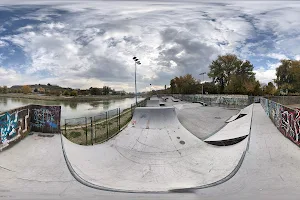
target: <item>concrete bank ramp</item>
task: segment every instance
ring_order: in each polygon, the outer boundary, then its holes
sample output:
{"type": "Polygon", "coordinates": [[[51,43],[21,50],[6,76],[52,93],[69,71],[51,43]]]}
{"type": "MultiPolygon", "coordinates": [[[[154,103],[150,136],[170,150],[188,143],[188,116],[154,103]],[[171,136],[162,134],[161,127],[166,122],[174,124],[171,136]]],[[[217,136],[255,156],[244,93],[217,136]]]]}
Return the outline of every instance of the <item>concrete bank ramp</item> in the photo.
{"type": "Polygon", "coordinates": [[[149,107],[159,107],[160,105],[160,104],[159,100],[147,100],[146,106],[149,107]]]}
{"type": "Polygon", "coordinates": [[[162,108],[150,107],[148,108],[136,108],[131,122],[127,128],[126,128],[114,138],[105,143],[92,146],[83,146],[75,144],[63,137],[63,142],[66,155],[69,162],[69,166],[73,169],[76,177],[101,189],[110,189],[119,191],[136,192],[158,192],[176,189],[194,187],[206,187],[209,183],[213,185],[219,183],[235,171],[241,160],[247,145],[247,139],[235,145],[222,147],[211,145],[202,141],[186,130],[177,119],[174,107],[164,107],[162,108]]]}
{"type": "Polygon", "coordinates": [[[250,111],[252,111],[253,106],[252,104],[240,110],[240,112],[235,115],[234,115],[229,119],[226,121],[228,123],[233,121],[239,118],[243,117],[248,114],[249,114],[250,111]]]}
{"type": "Polygon", "coordinates": [[[224,127],[216,133],[203,141],[207,142],[211,144],[222,145],[230,145],[240,141],[244,139],[249,135],[251,127],[252,114],[253,104],[251,104],[251,105],[247,107],[240,112],[245,114],[246,115],[240,118],[237,118],[233,121],[229,123],[224,127]]]}

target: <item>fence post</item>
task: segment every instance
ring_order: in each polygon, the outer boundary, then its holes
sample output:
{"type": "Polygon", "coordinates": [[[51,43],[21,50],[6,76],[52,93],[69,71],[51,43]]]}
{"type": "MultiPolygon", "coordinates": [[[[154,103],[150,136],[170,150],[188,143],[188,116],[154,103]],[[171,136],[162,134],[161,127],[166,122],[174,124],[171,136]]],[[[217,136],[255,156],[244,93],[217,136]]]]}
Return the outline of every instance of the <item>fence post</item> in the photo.
{"type": "Polygon", "coordinates": [[[94,126],[95,126],[94,130],[94,134],[95,138],[94,136],[94,141],[96,144],[96,137],[97,139],[96,134],[97,126],[96,128],[97,125],[96,120],[96,116],[94,116],[94,126]]]}
{"type": "Polygon", "coordinates": [[[107,135],[107,141],[108,139],[108,130],[109,132],[108,125],[108,112],[106,112],[106,121],[107,135]]]}
{"type": "Polygon", "coordinates": [[[91,143],[93,146],[93,120],[92,119],[94,118],[90,117],[91,123],[91,143]]]}
{"type": "Polygon", "coordinates": [[[66,124],[66,118],[65,120],[65,136],[67,139],[67,135],[66,124]]]}
{"type": "Polygon", "coordinates": [[[85,117],[86,129],[85,133],[86,131],[86,146],[88,141],[87,138],[87,117],[85,117]]]}
{"type": "Polygon", "coordinates": [[[119,115],[118,119],[119,123],[119,132],[121,128],[120,123],[120,116],[121,118],[120,111],[120,107],[119,110],[119,115]]]}

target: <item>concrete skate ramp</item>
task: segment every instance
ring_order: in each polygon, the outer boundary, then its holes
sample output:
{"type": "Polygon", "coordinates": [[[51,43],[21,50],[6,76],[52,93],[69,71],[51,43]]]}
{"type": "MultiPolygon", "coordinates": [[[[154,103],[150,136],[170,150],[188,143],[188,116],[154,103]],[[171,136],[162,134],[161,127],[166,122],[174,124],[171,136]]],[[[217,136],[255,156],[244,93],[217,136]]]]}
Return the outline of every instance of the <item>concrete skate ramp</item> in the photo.
{"type": "Polygon", "coordinates": [[[249,114],[249,113],[253,107],[253,105],[251,105],[247,106],[248,107],[242,109],[240,112],[235,115],[234,115],[229,119],[226,121],[228,123],[233,121],[246,115],[249,114]]]}
{"type": "Polygon", "coordinates": [[[253,104],[249,105],[246,110],[247,112],[245,116],[241,118],[235,120],[229,123],[224,127],[216,133],[210,137],[204,140],[205,142],[209,142],[211,143],[217,141],[223,141],[237,139],[242,139],[249,135],[250,132],[252,115],[253,104]]]}
{"type": "Polygon", "coordinates": [[[147,100],[147,102],[146,106],[149,107],[159,107],[160,105],[159,100],[147,100]]]}
{"type": "Polygon", "coordinates": [[[105,143],[92,146],[81,146],[73,143],[64,138],[63,141],[65,152],[71,166],[77,176],[84,181],[105,189],[109,188],[117,191],[138,192],[158,192],[190,187],[199,187],[220,182],[234,172],[240,162],[247,145],[247,140],[231,146],[222,147],[210,145],[202,141],[186,130],[178,121],[174,107],[168,107],[160,108],[136,108],[132,121],[129,126],[120,133],[114,138],[105,143]]]}

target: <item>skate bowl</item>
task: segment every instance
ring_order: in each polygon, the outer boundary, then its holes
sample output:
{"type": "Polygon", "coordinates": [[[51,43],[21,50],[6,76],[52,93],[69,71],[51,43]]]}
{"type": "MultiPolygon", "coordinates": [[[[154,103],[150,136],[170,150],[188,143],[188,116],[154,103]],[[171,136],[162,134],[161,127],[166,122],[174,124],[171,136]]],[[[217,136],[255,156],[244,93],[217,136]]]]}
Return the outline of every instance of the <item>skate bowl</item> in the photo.
{"type": "Polygon", "coordinates": [[[92,146],[83,146],[75,144],[71,142],[62,136],[62,140],[64,155],[68,166],[74,177],[80,182],[91,187],[104,190],[126,192],[140,192],[144,193],[153,192],[165,192],[184,189],[185,188],[203,188],[213,186],[224,182],[234,175],[243,160],[249,139],[245,139],[235,144],[228,146],[218,146],[209,144],[199,139],[184,128],[178,120],[174,107],[146,107],[144,108],[136,108],[131,123],[115,137],[104,143],[92,146]]]}

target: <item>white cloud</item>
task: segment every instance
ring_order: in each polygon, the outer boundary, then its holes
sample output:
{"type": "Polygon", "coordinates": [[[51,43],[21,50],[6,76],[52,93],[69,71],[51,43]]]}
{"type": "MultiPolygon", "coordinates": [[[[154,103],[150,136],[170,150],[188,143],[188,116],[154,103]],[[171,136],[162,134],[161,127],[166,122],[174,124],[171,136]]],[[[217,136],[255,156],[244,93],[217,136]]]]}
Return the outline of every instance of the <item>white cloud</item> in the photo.
{"type": "Polygon", "coordinates": [[[0,48],[3,47],[7,46],[7,43],[4,41],[0,40],[0,48]]]}
{"type": "Polygon", "coordinates": [[[269,56],[267,57],[273,58],[278,60],[289,59],[286,55],[282,54],[275,53],[271,53],[266,55],[269,56]]]}
{"type": "Polygon", "coordinates": [[[276,70],[274,69],[266,69],[262,67],[261,68],[255,69],[254,72],[256,75],[255,74],[257,81],[258,79],[261,83],[265,83],[267,84],[269,82],[273,82],[273,79],[277,78],[276,77],[276,70]]]}
{"type": "MultiPolygon", "coordinates": [[[[108,84],[117,89],[126,89],[133,92],[134,65],[132,57],[137,56],[143,64],[137,68],[138,78],[138,89],[143,90],[149,89],[149,82],[156,88],[168,84],[171,78],[189,73],[193,74],[197,79],[199,72],[208,71],[208,65],[220,54],[235,53],[243,59],[259,55],[266,58],[273,58],[278,60],[295,57],[299,58],[299,37],[294,34],[299,32],[300,6],[296,3],[290,3],[294,6],[288,9],[284,3],[276,2],[271,3],[245,2],[224,2],[227,6],[206,2],[190,3],[158,2],[154,3],[145,1],[121,1],[116,4],[109,1],[73,2],[64,3],[49,1],[43,5],[51,4],[51,6],[44,6],[37,10],[21,16],[21,19],[40,20],[40,23],[23,25],[17,29],[21,32],[0,38],[7,40],[19,46],[32,63],[25,69],[25,77],[45,77],[42,81],[73,87],[86,88],[108,84]]],[[[274,77],[277,63],[273,64],[266,61],[266,68],[259,68],[255,70],[257,79],[263,82],[271,81],[274,77]]],[[[43,4],[42,2],[30,2],[34,4],[43,4]]]]}

